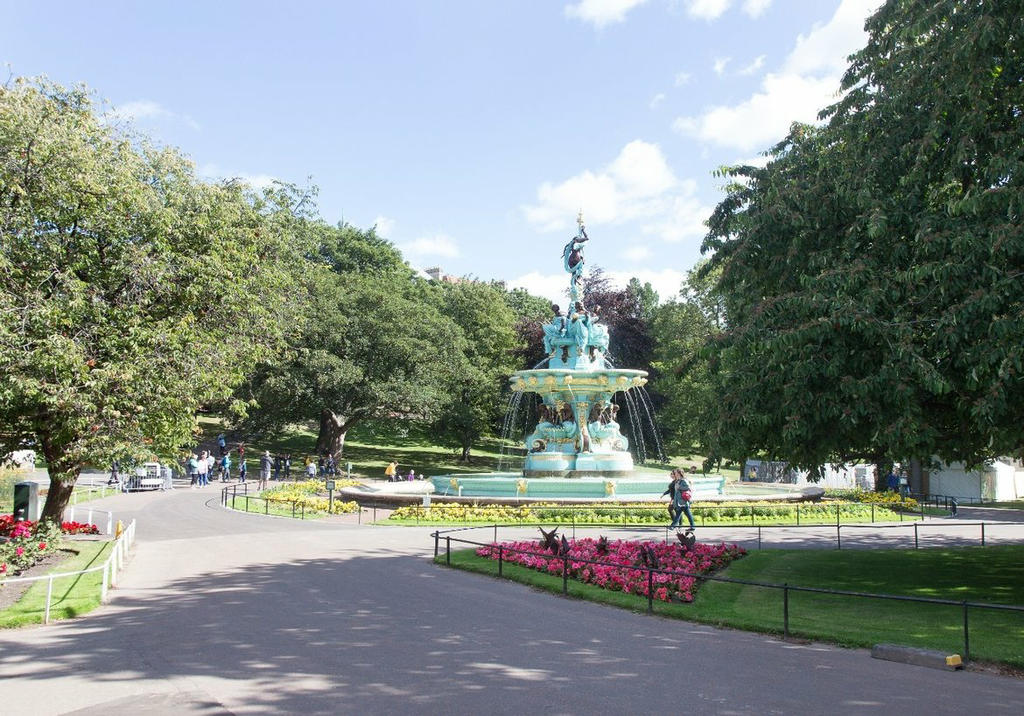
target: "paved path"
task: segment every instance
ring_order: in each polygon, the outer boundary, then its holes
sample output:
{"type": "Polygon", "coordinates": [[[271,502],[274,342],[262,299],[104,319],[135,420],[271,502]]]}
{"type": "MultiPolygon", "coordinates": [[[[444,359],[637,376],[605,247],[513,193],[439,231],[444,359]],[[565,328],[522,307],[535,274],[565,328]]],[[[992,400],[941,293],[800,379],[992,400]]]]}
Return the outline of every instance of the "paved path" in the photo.
{"type": "Polygon", "coordinates": [[[109,603],[84,619],[0,634],[0,713],[178,714],[367,713],[637,713],[689,711],[697,713],[1024,713],[1024,682],[982,673],[950,673],[872,660],[865,651],[783,643],[764,636],[639,615],[531,591],[526,587],[432,566],[429,529],[332,525],[230,513],[218,507],[216,490],[118,495],[102,502],[122,516],[137,516],[139,541],[125,578],[109,603]]]}

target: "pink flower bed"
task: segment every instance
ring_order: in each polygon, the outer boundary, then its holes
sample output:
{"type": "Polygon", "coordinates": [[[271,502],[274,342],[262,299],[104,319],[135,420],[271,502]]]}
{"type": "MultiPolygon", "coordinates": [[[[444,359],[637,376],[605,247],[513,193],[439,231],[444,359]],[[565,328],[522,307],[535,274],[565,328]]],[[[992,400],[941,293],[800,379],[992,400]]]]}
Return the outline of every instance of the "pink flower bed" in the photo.
{"type": "MultiPolygon", "coordinates": [[[[698,585],[699,576],[711,574],[725,567],[732,561],[746,554],[746,550],[736,545],[696,543],[689,551],[684,551],[679,544],[617,540],[608,542],[606,553],[600,553],[597,540],[588,538],[569,541],[568,574],[570,578],[614,591],[648,596],[648,576],[641,546],[646,544],[653,553],[660,568],[686,574],[654,573],[652,580],[655,599],[668,602],[673,600],[692,602],[698,585]],[[589,560],[605,564],[584,563],[578,560],[589,560]]],[[[535,541],[497,543],[476,549],[477,556],[499,559],[499,546],[504,548],[502,558],[506,561],[558,576],[562,576],[563,558],[553,554],[535,541]]]]}

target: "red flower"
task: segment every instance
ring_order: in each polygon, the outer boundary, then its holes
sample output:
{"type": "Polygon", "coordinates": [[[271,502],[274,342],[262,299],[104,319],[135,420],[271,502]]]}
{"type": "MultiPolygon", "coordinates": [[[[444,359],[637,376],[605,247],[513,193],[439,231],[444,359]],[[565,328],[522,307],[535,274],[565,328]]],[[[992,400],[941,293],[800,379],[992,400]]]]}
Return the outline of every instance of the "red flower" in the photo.
{"type": "Polygon", "coordinates": [[[40,542],[38,545],[38,549],[41,550],[45,550],[47,545],[45,542],[40,542]]]}

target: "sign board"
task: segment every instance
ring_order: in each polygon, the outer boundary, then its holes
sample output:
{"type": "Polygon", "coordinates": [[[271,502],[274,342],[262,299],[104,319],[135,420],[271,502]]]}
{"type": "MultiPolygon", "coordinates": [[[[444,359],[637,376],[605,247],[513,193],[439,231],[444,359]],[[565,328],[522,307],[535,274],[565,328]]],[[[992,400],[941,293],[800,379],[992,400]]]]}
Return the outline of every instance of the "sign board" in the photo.
{"type": "Polygon", "coordinates": [[[329,491],[333,491],[335,488],[335,480],[327,480],[326,483],[326,489],[329,491]]]}

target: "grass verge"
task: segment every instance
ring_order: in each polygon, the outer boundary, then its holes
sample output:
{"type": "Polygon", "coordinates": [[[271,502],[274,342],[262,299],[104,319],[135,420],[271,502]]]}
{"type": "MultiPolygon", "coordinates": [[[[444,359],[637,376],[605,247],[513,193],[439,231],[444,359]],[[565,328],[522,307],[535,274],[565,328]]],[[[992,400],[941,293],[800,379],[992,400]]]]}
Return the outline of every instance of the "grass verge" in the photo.
{"type": "MultiPolygon", "coordinates": [[[[50,615],[51,620],[67,619],[87,613],[99,606],[102,577],[102,571],[54,579],[50,615]]],[[[46,580],[35,581],[15,604],[0,612],[0,628],[8,628],[43,622],[48,584],[46,580]]],[[[77,571],[101,566],[108,556],[113,543],[109,541],[76,541],[69,544],[77,554],[55,566],[49,573],[53,574],[77,571]]]]}
{"type": "MultiPolygon", "coordinates": [[[[1016,605],[1024,604],[1024,546],[1012,545],[980,548],[850,551],[764,550],[735,561],[719,576],[754,581],[841,590],[1016,605]]],[[[867,647],[877,643],[895,643],[963,654],[963,607],[795,592],[789,592],[789,626],[791,636],[827,641],[846,646],[867,647]]],[[[783,633],[783,591],[778,589],[709,581],[701,586],[692,605],[654,602],[654,613],[675,618],[766,633],[783,633]]],[[[973,608],[969,610],[970,659],[1024,667],[1024,613],[973,608]]],[[[569,595],[640,612],[647,611],[646,598],[611,591],[569,580],[569,595]]],[[[562,579],[519,566],[505,564],[503,577],[554,593],[562,592],[562,579]]],[[[472,549],[452,551],[452,567],[497,576],[497,561],[479,557],[472,549]]],[[[443,565],[446,557],[442,552],[437,561],[443,565]]]]}

